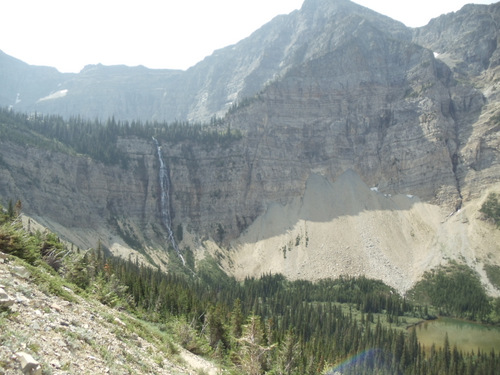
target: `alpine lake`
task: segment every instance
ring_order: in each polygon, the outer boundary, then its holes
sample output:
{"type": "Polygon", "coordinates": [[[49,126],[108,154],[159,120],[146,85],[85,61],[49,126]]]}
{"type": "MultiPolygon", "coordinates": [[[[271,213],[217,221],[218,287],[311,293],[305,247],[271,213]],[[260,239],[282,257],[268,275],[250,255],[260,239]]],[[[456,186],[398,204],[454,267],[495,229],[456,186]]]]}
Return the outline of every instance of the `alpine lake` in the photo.
{"type": "Polygon", "coordinates": [[[457,350],[465,352],[477,352],[479,348],[480,351],[489,353],[493,349],[496,353],[500,352],[500,327],[496,326],[485,325],[480,323],[463,320],[444,317],[423,322],[415,326],[418,342],[428,350],[429,350],[434,343],[437,348],[444,346],[445,338],[447,333],[450,346],[452,349],[456,344],[457,350]]]}

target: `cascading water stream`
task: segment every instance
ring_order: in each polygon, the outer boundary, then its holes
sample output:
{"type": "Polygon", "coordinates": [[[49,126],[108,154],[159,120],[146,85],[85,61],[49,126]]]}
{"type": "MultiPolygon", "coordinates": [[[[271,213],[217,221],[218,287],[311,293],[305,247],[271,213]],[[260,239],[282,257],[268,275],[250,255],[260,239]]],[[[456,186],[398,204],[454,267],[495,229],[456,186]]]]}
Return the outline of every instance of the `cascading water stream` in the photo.
{"type": "Polygon", "coordinates": [[[157,149],[159,164],[160,162],[159,177],[159,181],[161,193],[160,202],[160,209],[161,219],[164,226],[167,231],[168,235],[168,239],[172,245],[172,246],[181,260],[184,266],[186,265],[185,260],[183,256],[180,251],[173,234],[171,217],[170,198],[170,180],[168,168],[164,162],[162,154],[161,147],[156,139],[157,138],[152,137],[157,149]]]}

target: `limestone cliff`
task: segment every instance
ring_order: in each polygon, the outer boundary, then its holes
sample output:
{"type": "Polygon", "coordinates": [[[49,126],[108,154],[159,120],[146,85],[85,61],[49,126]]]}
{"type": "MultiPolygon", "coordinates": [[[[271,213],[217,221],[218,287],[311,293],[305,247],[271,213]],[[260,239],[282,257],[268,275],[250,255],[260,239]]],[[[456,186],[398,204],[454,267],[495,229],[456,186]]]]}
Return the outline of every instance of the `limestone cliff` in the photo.
{"type": "Polygon", "coordinates": [[[11,143],[1,142],[2,165],[0,167],[0,189],[2,197],[20,199],[23,204],[23,211],[39,221],[56,230],[64,238],[71,240],[75,245],[85,248],[98,246],[98,242],[110,247],[115,243],[141,250],[141,246],[146,246],[157,238],[153,228],[162,226],[159,222],[156,162],[153,145],[145,141],[132,139],[119,141],[122,148],[127,151],[131,159],[128,169],[104,165],[86,156],[71,155],[32,147],[24,147],[11,143]]]}

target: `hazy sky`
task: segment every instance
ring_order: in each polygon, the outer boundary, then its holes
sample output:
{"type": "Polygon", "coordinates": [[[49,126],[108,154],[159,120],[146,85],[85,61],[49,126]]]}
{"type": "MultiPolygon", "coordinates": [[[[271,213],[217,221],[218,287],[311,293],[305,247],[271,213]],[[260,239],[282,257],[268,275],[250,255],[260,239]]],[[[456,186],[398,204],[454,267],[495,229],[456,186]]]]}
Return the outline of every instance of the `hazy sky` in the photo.
{"type": "MultiPolygon", "coordinates": [[[[286,14],[301,7],[304,0],[88,0],[0,0],[0,50],[30,64],[53,66],[64,72],[79,72],[85,65],[100,63],[105,65],[122,64],[133,66],[142,65],[153,68],[186,69],[200,61],[215,50],[235,43],[249,35],[278,14],[286,14]]],[[[412,27],[425,25],[430,19],[444,13],[458,10],[465,4],[470,2],[488,4],[496,1],[420,0],[355,0],[360,4],[398,20],[412,27]]]]}

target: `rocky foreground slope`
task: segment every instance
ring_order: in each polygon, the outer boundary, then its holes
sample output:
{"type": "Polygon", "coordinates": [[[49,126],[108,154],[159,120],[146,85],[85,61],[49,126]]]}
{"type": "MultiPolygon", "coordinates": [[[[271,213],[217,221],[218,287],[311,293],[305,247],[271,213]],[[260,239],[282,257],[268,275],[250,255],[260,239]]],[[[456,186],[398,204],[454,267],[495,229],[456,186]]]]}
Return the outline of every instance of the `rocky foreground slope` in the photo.
{"type": "Polygon", "coordinates": [[[6,375],[29,374],[131,374],[166,374],[173,375],[206,373],[217,374],[217,368],[211,363],[164,339],[165,334],[125,313],[120,313],[95,301],[77,296],[71,290],[66,289],[70,300],[59,297],[33,283],[30,273],[24,266],[17,265],[0,253],[0,325],[0,374],[6,375]]]}

